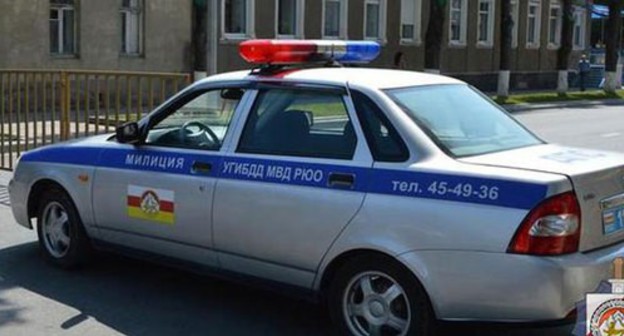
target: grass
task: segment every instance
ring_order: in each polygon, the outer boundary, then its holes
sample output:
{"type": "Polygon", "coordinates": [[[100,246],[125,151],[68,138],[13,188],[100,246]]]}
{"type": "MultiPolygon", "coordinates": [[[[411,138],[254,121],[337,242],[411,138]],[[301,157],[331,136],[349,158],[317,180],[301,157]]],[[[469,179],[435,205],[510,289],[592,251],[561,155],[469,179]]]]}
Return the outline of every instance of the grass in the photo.
{"type": "Polygon", "coordinates": [[[614,99],[624,99],[624,90],[620,90],[612,94],[608,94],[602,90],[592,90],[583,92],[578,91],[566,93],[561,95],[555,92],[545,92],[521,94],[513,94],[506,98],[500,97],[493,97],[497,103],[511,105],[515,104],[536,103],[542,103],[566,101],[593,100],[614,99]]]}
{"type": "Polygon", "coordinates": [[[320,117],[329,117],[333,116],[340,117],[346,117],[347,113],[346,108],[342,102],[337,102],[335,103],[312,103],[298,104],[294,104],[288,107],[288,109],[295,110],[299,110],[308,111],[312,113],[315,118],[320,117]]]}

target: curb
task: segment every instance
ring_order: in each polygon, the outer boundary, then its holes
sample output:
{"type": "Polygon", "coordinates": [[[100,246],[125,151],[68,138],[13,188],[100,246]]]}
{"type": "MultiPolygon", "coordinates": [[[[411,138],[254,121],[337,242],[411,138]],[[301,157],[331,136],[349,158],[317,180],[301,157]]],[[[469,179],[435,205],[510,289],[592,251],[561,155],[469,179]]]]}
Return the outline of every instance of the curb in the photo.
{"type": "Polygon", "coordinates": [[[13,174],[12,171],[2,170],[0,170],[0,187],[4,187],[8,186],[9,182],[11,179],[13,174]]]}
{"type": "Polygon", "coordinates": [[[602,100],[589,100],[567,101],[547,103],[542,103],[532,104],[528,103],[524,104],[502,105],[504,109],[511,113],[519,113],[545,109],[568,108],[583,107],[606,106],[624,106],[624,99],[606,99],[602,100]]]}

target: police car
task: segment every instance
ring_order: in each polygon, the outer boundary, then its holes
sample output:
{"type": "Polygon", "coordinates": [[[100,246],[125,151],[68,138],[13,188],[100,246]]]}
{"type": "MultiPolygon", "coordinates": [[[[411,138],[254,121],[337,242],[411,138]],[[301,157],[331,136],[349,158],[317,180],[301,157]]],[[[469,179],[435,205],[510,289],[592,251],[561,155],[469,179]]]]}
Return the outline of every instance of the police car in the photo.
{"type": "Polygon", "coordinates": [[[436,320],[537,321],[564,319],[574,312],[575,303],[609,276],[610,261],[624,253],[624,157],[610,153],[547,144],[517,122],[483,94],[462,81],[442,76],[405,71],[363,68],[361,64],[373,60],[381,50],[374,42],[251,40],[240,44],[241,57],[256,66],[253,70],[216,75],[191,85],[141,120],[121,126],[114,135],[102,135],[41,148],[22,155],[10,186],[11,206],[18,223],[28,228],[36,227],[44,257],[65,269],[85,262],[92,248],[121,251],[142,256],[153,254],[197,270],[247,276],[310,292],[326,305],[339,331],[356,335],[424,335],[432,333],[436,320]]]}

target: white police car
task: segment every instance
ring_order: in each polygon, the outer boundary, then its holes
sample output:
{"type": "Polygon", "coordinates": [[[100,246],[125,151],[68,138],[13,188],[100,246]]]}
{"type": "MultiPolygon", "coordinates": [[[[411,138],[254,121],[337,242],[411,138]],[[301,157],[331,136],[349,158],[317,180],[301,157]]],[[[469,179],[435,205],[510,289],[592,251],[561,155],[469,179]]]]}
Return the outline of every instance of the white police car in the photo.
{"type": "Polygon", "coordinates": [[[404,71],[342,67],[338,63],[365,63],[378,55],[379,45],[369,42],[253,40],[240,44],[243,58],[259,66],[253,70],[218,75],[193,84],[138,122],[121,126],[115,135],[98,136],[30,151],[22,156],[9,188],[14,215],[20,224],[32,229],[31,219],[36,217],[40,244],[46,258],[64,268],[84,262],[91,248],[155,254],[200,269],[254,277],[308,291],[326,303],[339,330],[357,335],[431,334],[436,320],[535,321],[563,319],[574,310],[575,302],[609,275],[610,261],[624,252],[624,158],[616,154],[549,145],[530,133],[485,96],[461,81],[441,76],[404,71]]]}

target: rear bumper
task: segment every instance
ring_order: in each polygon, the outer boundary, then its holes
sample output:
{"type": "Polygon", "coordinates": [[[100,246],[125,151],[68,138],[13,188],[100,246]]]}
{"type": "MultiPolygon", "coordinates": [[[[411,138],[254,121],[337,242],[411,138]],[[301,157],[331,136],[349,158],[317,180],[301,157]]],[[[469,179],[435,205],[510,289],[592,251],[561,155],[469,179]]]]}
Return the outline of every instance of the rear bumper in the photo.
{"type": "Polygon", "coordinates": [[[538,322],[564,319],[575,308],[576,302],[584,299],[586,293],[593,292],[602,280],[608,280],[611,276],[611,265],[614,258],[624,255],[624,243],[616,245],[589,253],[578,253],[560,257],[541,257],[496,253],[461,251],[415,251],[400,255],[399,259],[419,277],[429,295],[438,318],[444,320],[469,321],[525,322],[538,322]]]}

